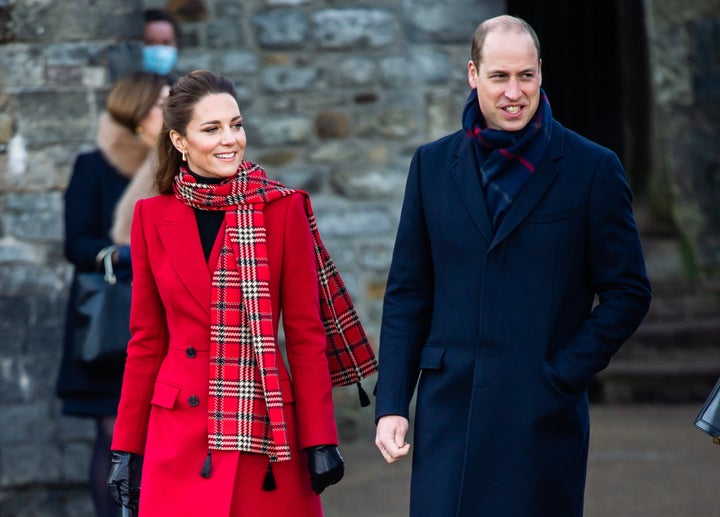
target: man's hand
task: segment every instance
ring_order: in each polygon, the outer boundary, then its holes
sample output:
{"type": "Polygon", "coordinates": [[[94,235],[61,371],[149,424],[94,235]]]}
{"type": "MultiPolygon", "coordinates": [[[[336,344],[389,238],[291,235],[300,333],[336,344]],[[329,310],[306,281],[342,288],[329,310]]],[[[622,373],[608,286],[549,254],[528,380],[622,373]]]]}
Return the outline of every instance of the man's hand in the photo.
{"type": "Polygon", "coordinates": [[[380,418],[377,424],[375,443],[385,459],[389,463],[393,463],[408,455],[411,445],[404,440],[407,433],[409,425],[408,420],[404,417],[396,415],[387,415],[380,418]]]}

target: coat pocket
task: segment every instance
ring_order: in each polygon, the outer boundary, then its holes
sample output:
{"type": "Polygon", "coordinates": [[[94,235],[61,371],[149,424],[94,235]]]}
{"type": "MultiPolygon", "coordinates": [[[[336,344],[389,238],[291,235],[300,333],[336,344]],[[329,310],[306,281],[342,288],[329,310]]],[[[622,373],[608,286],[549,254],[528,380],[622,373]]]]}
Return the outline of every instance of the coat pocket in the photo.
{"type": "Polygon", "coordinates": [[[573,216],[578,211],[578,205],[573,206],[560,209],[548,210],[535,212],[530,215],[530,223],[549,223],[565,219],[573,216]]]}
{"type": "Polygon", "coordinates": [[[443,347],[432,345],[427,345],[422,349],[420,364],[419,366],[421,370],[440,370],[443,364],[443,359],[446,349],[443,347]]]}
{"type": "Polygon", "coordinates": [[[294,391],[293,387],[292,382],[289,378],[280,378],[279,383],[282,396],[282,401],[285,403],[294,402],[294,391]]]}
{"type": "Polygon", "coordinates": [[[575,397],[577,393],[570,385],[555,369],[550,363],[544,362],[544,368],[545,374],[548,384],[557,392],[567,397],[575,397]]]}
{"type": "Polygon", "coordinates": [[[176,385],[167,383],[160,381],[156,381],[152,398],[151,400],[151,404],[157,406],[169,409],[173,408],[182,387],[176,385]]]}

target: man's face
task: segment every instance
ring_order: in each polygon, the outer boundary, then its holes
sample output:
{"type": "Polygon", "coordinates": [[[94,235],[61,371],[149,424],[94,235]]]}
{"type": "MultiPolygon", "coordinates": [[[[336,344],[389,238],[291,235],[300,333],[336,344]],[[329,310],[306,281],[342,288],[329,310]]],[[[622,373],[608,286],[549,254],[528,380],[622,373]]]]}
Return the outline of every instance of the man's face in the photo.
{"type": "Polygon", "coordinates": [[[539,105],[541,80],[541,65],[536,48],[530,35],[524,32],[497,29],[487,34],[482,51],[482,59],[477,68],[471,59],[468,64],[468,78],[471,88],[477,90],[479,106],[488,128],[510,131],[518,131],[524,128],[534,115],[539,105]]]}
{"type": "Polygon", "coordinates": [[[146,46],[159,45],[163,45],[175,47],[177,43],[173,26],[170,22],[162,20],[145,23],[144,29],[144,43],[146,46]]]}

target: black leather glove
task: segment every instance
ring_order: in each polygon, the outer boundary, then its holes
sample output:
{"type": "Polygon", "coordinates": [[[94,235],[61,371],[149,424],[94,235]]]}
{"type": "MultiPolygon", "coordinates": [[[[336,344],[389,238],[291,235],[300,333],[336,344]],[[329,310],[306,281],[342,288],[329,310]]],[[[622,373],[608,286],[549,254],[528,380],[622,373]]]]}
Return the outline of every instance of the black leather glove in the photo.
{"type": "Polygon", "coordinates": [[[344,474],[344,461],[337,447],[333,445],[323,445],[306,448],[312,488],[315,493],[319,495],[325,488],[340,481],[344,474]]]}
{"type": "Polygon", "coordinates": [[[111,491],[114,501],[119,505],[137,511],[139,502],[142,456],[122,451],[112,451],[111,468],[107,483],[111,491]]]}

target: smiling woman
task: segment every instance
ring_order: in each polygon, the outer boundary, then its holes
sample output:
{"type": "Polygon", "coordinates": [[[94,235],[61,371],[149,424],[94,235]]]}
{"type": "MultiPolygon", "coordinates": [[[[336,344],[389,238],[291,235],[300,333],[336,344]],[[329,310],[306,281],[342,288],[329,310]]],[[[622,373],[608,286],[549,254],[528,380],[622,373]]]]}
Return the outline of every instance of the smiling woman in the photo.
{"type": "Polygon", "coordinates": [[[244,160],[246,137],[232,81],[207,71],[196,71],[180,79],[172,88],[164,107],[164,125],[158,148],[159,164],[156,181],[162,195],[137,203],[132,229],[134,282],[130,341],[113,450],[113,471],[108,482],[118,502],[145,515],[297,515],[315,517],[323,515],[319,493],[343,477],[344,463],[338,449],[331,386],[349,384],[375,372],[376,360],[343,283],[320,238],[307,194],[268,179],[260,166],[244,160]],[[278,347],[277,336],[281,317],[285,336],[287,366],[278,347]],[[142,453],[142,492],[135,470],[142,453]]]}
{"type": "Polygon", "coordinates": [[[175,148],[184,156],[190,169],[200,176],[212,178],[228,178],[236,173],[243,158],[246,145],[246,136],[237,102],[233,96],[225,93],[208,94],[195,105],[194,114],[187,127],[184,136],[175,130],[170,130],[169,135],[175,148]]]}

